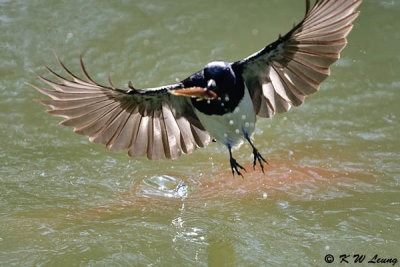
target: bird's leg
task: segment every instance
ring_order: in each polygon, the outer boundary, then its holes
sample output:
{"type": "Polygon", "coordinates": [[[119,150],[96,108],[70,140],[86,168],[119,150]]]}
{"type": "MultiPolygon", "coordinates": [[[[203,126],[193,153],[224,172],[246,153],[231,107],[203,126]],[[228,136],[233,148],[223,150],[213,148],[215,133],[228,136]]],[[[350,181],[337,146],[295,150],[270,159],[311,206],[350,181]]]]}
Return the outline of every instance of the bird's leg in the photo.
{"type": "Polygon", "coordinates": [[[232,173],[234,176],[235,172],[243,178],[243,176],[239,170],[238,171],[238,167],[243,170],[246,171],[244,167],[243,167],[239,164],[237,162],[233,157],[232,154],[231,147],[232,146],[228,145],[229,155],[230,157],[230,161],[232,173]]]}
{"type": "Polygon", "coordinates": [[[264,173],[264,167],[262,162],[268,163],[259,152],[255,147],[252,142],[248,134],[246,132],[245,137],[248,142],[249,142],[253,149],[254,160],[253,163],[253,168],[254,170],[257,162],[258,161],[263,173],[264,173]]]}

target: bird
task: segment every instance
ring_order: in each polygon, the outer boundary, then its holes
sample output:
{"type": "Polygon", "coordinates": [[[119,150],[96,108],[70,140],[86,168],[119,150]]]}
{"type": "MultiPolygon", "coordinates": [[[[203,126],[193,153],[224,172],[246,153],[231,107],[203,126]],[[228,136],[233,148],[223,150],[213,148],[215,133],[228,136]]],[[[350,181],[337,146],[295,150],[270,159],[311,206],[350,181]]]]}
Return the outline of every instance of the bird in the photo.
{"type": "Polygon", "coordinates": [[[213,140],[225,145],[229,153],[230,168],[233,175],[243,176],[242,172],[247,170],[233,158],[232,150],[247,141],[251,146],[254,159],[253,168],[258,164],[264,173],[264,164],[269,164],[252,142],[257,117],[271,118],[276,114],[286,112],[293,106],[300,106],[304,101],[305,97],[318,91],[322,82],[330,75],[330,66],[339,59],[340,53],[347,44],[347,37],[353,27],[353,21],[360,15],[357,9],[363,0],[316,0],[312,6],[310,0],[306,0],[306,10],[304,18],[287,33],[255,53],[243,59],[233,62],[218,60],[207,63],[203,69],[176,83],[159,87],[138,89],[130,81],[125,89],[116,88],[109,78],[109,85],[102,85],[96,82],[90,77],[80,55],[80,66],[84,78],[80,78],[69,70],[55,54],[56,60],[65,72],[64,76],[45,66],[53,79],[48,79],[36,74],[39,79],[53,89],[44,88],[33,84],[28,84],[51,99],[37,100],[51,109],[47,110],[48,114],[65,117],[59,124],[72,127],[76,133],[87,136],[91,142],[105,144],[107,149],[113,151],[126,149],[130,157],[146,157],[151,160],[157,160],[163,158],[175,159],[184,154],[190,154],[200,147],[205,147],[213,140]]]}

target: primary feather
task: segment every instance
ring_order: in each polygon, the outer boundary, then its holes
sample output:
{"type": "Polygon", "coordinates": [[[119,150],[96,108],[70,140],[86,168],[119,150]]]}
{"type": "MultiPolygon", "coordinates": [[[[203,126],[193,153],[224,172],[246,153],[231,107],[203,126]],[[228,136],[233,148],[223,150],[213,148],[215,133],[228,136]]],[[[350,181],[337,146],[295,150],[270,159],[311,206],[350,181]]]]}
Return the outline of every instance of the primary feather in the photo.
{"type": "Polygon", "coordinates": [[[330,65],[340,58],[340,53],[347,43],[346,37],[353,27],[352,23],[359,13],[356,9],[361,4],[362,0],[328,0],[324,1],[317,1],[310,11],[307,7],[305,18],[288,33],[263,49],[243,60],[233,63],[233,67],[236,71],[241,73],[250,92],[256,112],[261,117],[271,117],[275,114],[285,112],[292,106],[298,106],[302,104],[305,97],[319,90],[320,85],[330,74],[330,65]]]}
{"type": "Polygon", "coordinates": [[[123,90],[101,85],[93,81],[87,73],[82,61],[80,60],[81,70],[87,81],[82,80],[70,72],[57,57],[58,62],[72,80],[67,79],[48,68],[49,73],[59,80],[59,84],[38,75],[38,78],[55,90],[48,90],[32,85],[40,92],[50,97],[52,100],[39,100],[39,102],[51,108],[48,113],[66,118],[59,124],[67,126],[74,127],[74,132],[87,136],[91,142],[102,143],[110,150],[117,150],[128,149],[129,156],[146,156],[150,159],[160,159],[164,157],[175,159],[183,153],[191,154],[198,147],[206,147],[210,141],[210,137],[194,113],[192,105],[188,99],[168,94],[170,90],[181,88],[180,84],[144,90],[123,90]]]}

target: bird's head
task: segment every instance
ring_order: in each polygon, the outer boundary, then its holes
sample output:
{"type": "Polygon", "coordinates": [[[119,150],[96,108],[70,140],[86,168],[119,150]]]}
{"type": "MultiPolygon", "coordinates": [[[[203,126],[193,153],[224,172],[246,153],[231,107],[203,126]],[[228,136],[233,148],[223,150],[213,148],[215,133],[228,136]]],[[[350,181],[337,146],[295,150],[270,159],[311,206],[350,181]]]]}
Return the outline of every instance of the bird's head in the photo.
{"type": "Polygon", "coordinates": [[[235,86],[235,75],[229,63],[222,61],[213,61],[206,65],[203,71],[203,75],[205,83],[205,87],[195,87],[185,88],[173,91],[172,94],[177,95],[195,98],[199,101],[204,100],[214,100],[221,97],[225,97],[229,90],[235,86]]]}
{"type": "Polygon", "coordinates": [[[206,89],[211,90],[216,93],[219,97],[223,97],[227,93],[235,86],[236,81],[235,74],[232,69],[230,64],[224,61],[214,61],[207,64],[204,69],[204,77],[206,81],[207,85],[206,89]]]}

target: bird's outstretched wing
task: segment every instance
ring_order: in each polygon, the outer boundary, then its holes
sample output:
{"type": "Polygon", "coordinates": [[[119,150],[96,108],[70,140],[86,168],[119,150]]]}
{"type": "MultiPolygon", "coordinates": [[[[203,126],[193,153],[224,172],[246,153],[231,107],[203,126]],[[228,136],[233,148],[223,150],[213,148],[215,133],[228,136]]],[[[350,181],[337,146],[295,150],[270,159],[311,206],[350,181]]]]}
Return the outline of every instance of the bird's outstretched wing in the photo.
{"type": "Polygon", "coordinates": [[[265,117],[270,117],[277,113],[286,112],[292,106],[298,106],[302,104],[305,97],[319,90],[320,83],[328,77],[330,73],[329,67],[340,57],[340,53],[347,43],[346,38],[353,27],[352,23],[359,14],[356,10],[363,0],[334,0],[316,1],[314,5],[310,10],[310,0],[306,0],[306,14],[303,20],[284,36],[248,58],[233,63],[233,68],[242,75],[251,96],[257,115],[265,117]]]}
{"type": "Polygon", "coordinates": [[[159,159],[165,157],[174,159],[180,156],[182,152],[188,154],[193,152],[197,146],[204,147],[210,143],[210,137],[196,116],[189,98],[170,94],[171,90],[182,89],[182,84],[178,84],[151,89],[137,90],[130,85],[131,90],[126,90],[115,88],[110,81],[110,86],[103,86],[93,81],[87,73],[81,59],[81,69],[87,81],[82,80],[70,72],[56,56],[60,65],[71,79],[65,78],[46,67],[50,73],[59,82],[55,82],[38,75],[42,81],[55,90],[49,90],[32,85],[36,89],[43,94],[49,96],[51,100],[39,100],[39,102],[51,108],[48,113],[66,118],[59,124],[74,127],[74,132],[90,137],[89,141],[104,144],[110,150],[117,150],[128,149],[128,154],[133,157],[140,156],[146,156],[150,159],[159,159]]]}

